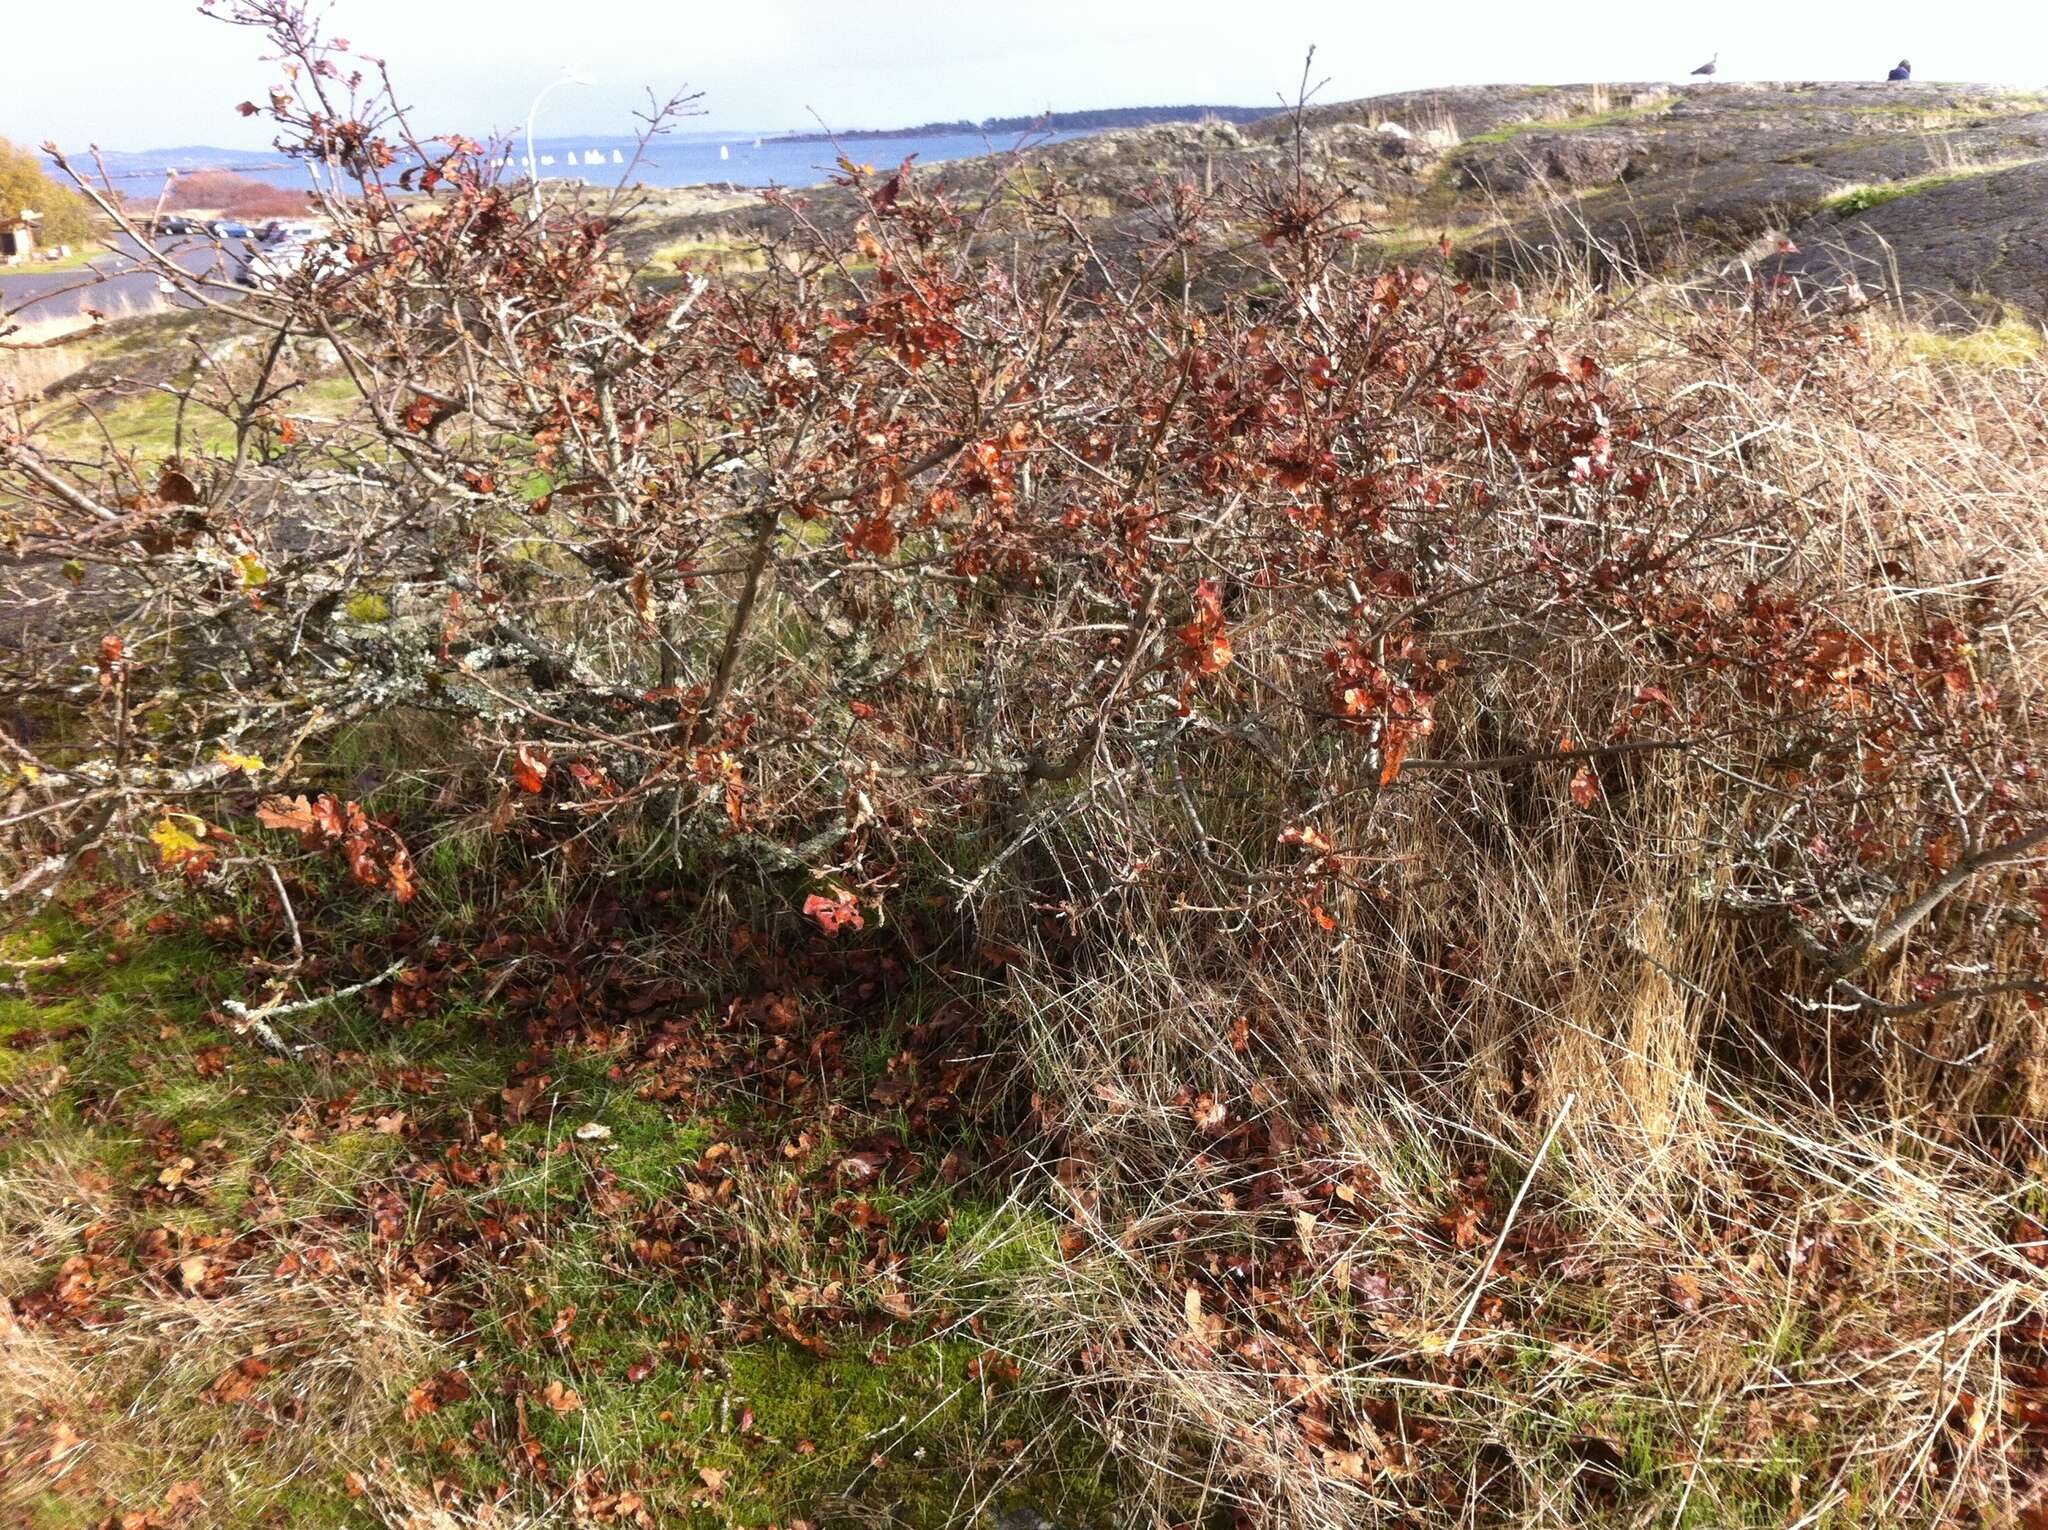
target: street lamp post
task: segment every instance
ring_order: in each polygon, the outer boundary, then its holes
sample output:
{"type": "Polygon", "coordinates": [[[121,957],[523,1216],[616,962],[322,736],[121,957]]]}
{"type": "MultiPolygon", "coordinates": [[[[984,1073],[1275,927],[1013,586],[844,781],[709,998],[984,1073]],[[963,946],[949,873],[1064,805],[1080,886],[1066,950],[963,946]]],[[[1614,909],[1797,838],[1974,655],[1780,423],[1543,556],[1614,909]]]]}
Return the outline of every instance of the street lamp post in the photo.
{"type": "Polygon", "coordinates": [[[594,85],[594,79],[583,71],[565,69],[562,75],[537,93],[530,104],[526,127],[526,152],[528,173],[537,217],[542,210],[542,195],[533,137],[535,119],[540,105],[547,95],[562,85],[594,85]]]}

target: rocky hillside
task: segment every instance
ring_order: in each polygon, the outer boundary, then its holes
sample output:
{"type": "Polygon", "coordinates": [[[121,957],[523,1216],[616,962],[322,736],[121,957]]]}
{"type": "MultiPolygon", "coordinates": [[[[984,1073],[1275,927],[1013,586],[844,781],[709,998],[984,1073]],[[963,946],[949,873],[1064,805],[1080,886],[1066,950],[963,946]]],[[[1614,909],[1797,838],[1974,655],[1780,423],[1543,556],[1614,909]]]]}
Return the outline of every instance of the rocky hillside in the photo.
{"type": "MultiPolygon", "coordinates": [[[[1318,170],[1352,190],[1370,236],[1391,256],[1426,246],[1450,231],[1471,274],[1500,276],[1570,261],[1603,276],[1642,265],[1672,275],[1791,274],[1810,284],[1898,298],[1922,318],[1959,325],[2014,310],[2048,315],[2048,97],[1970,85],[1623,83],[1567,87],[1493,86],[1423,91],[1311,108],[1301,124],[1302,149],[1318,170]]],[[[1293,158],[1297,128],[1291,114],[1247,124],[1162,125],[1075,140],[1036,151],[1032,160],[1070,183],[1108,224],[1142,218],[1141,195],[1163,177],[1209,185],[1293,158]]],[[[668,241],[745,240],[775,217],[773,212],[707,215],[665,223],[643,251],[668,241]]],[[[967,194],[992,178],[991,161],[943,165],[938,176],[967,194]]]]}

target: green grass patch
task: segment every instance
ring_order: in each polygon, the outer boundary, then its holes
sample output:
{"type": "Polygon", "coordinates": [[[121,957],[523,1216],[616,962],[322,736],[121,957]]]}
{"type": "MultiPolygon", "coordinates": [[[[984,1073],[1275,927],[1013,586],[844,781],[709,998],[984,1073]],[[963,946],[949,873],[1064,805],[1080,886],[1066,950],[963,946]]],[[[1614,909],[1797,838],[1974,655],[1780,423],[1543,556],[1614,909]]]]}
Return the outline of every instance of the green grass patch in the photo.
{"type": "Polygon", "coordinates": [[[2039,156],[1999,160],[1890,181],[1851,186],[1836,192],[1822,202],[1823,209],[1845,219],[1912,195],[2038,162],[2039,156]]]}
{"type": "Polygon", "coordinates": [[[1937,365],[2018,369],[2036,364],[2043,356],[2044,340],[2041,325],[2016,309],[2006,308],[1999,320],[1968,331],[1946,332],[1928,329],[1910,329],[1905,338],[1906,349],[1914,358],[1937,365]]]}
{"type": "MultiPolygon", "coordinates": [[[[111,444],[117,450],[153,457],[232,454],[235,449],[235,420],[205,399],[209,390],[195,388],[189,397],[181,397],[181,384],[171,381],[162,386],[146,387],[96,401],[89,410],[82,399],[48,432],[51,444],[60,450],[87,456],[111,444]]],[[[360,398],[354,385],[344,376],[315,378],[279,397],[276,408],[297,419],[317,422],[338,418],[360,398]]]]}
{"type": "Polygon", "coordinates": [[[1493,130],[1464,137],[1462,147],[1502,144],[1530,134],[1548,132],[1574,132],[1661,117],[1667,114],[1676,97],[1662,97],[1655,100],[1631,106],[1551,119],[1536,119],[1506,124],[1493,130]]]}
{"type": "MultiPolygon", "coordinates": [[[[689,1103],[642,1096],[633,1044],[594,1037],[542,1046],[488,1003],[460,994],[401,1024],[352,999],[278,1022],[298,1057],[280,1057],[219,1022],[221,1001],[262,992],[242,944],[264,911],[207,934],[206,915],[138,898],[73,919],[56,914],[7,940],[5,955],[34,966],[0,1009],[0,1230],[46,1223],[52,1205],[79,1204],[71,1234],[41,1239],[9,1264],[9,1289],[34,1292],[82,1249],[170,1248],[171,1289],[109,1267],[99,1345],[133,1357],[96,1372],[96,1403],[121,1423],[71,1421],[94,1439],[95,1485],[35,1499],[28,1524],[63,1526],[68,1505],[87,1503],[84,1523],[156,1509],[180,1483],[202,1484],[208,1524],[366,1525],[386,1486],[353,1500],[343,1473],[388,1461],[372,1484],[448,1482],[480,1504],[506,1484],[537,1526],[561,1523],[551,1485],[586,1473],[641,1496],[659,1523],[708,1526],[854,1522],[939,1527],[1026,1503],[1074,1526],[1111,1522],[1114,1467],[1097,1439],[1005,1356],[1028,1353],[1028,1337],[992,1305],[1007,1276],[1060,1257],[1054,1227],[928,1172],[840,1191],[833,1167],[863,1132],[909,1130],[899,1107],[791,1121],[736,1078],[689,1103]],[[481,1227],[501,1228],[431,1294],[407,1293],[394,1337],[380,1349],[376,1283],[415,1236],[444,1251],[481,1227]],[[318,1249],[341,1258],[345,1278],[330,1287],[275,1278],[282,1249],[318,1249]],[[225,1248],[221,1289],[201,1303],[175,1290],[180,1256],[225,1248]],[[218,1397],[222,1373],[266,1345],[279,1363],[246,1401],[218,1397]],[[380,1195],[403,1206],[404,1232],[380,1243],[366,1213],[380,1195]],[[504,1120],[501,1090],[524,1077],[546,1077],[515,1120],[504,1120]],[[467,1382],[440,1407],[419,1391],[454,1371],[467,1382]],[[820,1348],[802,1348],[770,1315],[780,1303],[820,1348]],[[280,1426],[267,1411],[302,1396],[313,1405],[280,1426]],[[234,1443],[264,1425],[260,1449],[234,1443]],[[531,1473],[523,1438],[547,1468],[531,1473]]],[[[886,1077],[932,998],[911,991],[899,1011],[845,1037],[852,1099],[886,1077]]],[[[323,909],[323,928],[379,950],[390,940],[388,909],[323,909]]],[[[71,1413],[70,1388],[35,1403],[33,1429],[71,1413]]],[[[457,876],[477,870],[452,839],[439,854],[457,876]]],[[[300,893],[302,918],[321,909],[317,888],[300,893]]]]}
{"type": "Polygon", "coordinates": [[[657,248],[648,258],[648,265],[658,271],[670,271],[685,263],[694,269],[727,272],[746,272],[766,270],[766,257],[753,241],[745,240],[706,238],[677,240],[657,248]]]}
{"type": "Polygon", "coordinates": [[[22,265],[0,268],[0,275],[34,275],[82,270],[94,259],[111,253],[97,239],[73,246],[71,254],[52,259],[34,258],[22,265]]]}

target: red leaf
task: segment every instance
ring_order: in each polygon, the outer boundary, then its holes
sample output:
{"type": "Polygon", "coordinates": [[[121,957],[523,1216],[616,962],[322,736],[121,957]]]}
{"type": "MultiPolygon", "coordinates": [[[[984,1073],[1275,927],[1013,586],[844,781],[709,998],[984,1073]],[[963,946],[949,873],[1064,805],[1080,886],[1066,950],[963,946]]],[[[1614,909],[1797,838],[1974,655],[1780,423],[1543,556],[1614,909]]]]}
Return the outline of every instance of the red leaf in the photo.
{"type": "Polygon", "coordinates": [[[257,809],[257,817],[264,827],[291,831],[304,835],[316,835],[319,828],[312,805],[303,794],[295,798],[279,795],[262,800],[257,809]]]}
{"type": "Polygon", "coordinates": [[[101,639],[98,672],[102,694],[112,689],[125,671],[125,642],[119,635],[109,634],[101,639]]]}
{"type": "Polygon", "coordinates": [[[846,535],[846,545],[849,552],[865,552],[877,557],[885,557],[894,552],[898,544],[898,536],[892,521],[886,513],[879,512],[860,519],[849,528],[846,535]]]}
{"type": "Polygon", "coordinates": [[[865,926],[856,901],[848,894],[842,892],[832,899],[814,893],[806,899],[803,910],[807,916],[813,918],[828,935],[835,935],[843,928],[849,926],[857,931],[865,926]]]}
{"type": "Polygon", "coordinates": [[[542,791],[551,760],[550,752],[546,748],[521,744],[517,751],[512,773],[517,784],[528,793],[537,794],[542,791]]]}

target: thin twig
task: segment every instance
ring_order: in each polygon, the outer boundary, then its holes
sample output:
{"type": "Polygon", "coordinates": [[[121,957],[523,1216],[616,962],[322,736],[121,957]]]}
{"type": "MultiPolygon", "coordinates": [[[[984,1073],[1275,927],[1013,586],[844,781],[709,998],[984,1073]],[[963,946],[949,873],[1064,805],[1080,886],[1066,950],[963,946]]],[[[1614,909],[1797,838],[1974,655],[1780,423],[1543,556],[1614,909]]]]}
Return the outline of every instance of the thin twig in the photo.
{"type": "Polygon", "coordinates": [[[1576,1099],[1576,1090],[1567,1094],[1550,1128],[1534,1156],[1528,1172],[1510,1206],[1494,1245],[1482,1267],[1472,1292],[1446,1345],[1445,1354],[1447,1358],[1455,1351],[1475,1310],[1524,1198],[1576,1099]]]}

